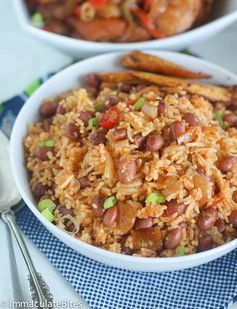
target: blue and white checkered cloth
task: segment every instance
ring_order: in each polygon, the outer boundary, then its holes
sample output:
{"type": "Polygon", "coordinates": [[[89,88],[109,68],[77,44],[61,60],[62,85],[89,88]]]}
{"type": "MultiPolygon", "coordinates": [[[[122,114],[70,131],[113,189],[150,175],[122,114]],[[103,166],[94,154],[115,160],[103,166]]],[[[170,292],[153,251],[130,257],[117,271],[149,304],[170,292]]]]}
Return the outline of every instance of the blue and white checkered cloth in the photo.
{"type": "MultiPolygon", "coordinates": [[[[46,230],[26,206],[17,214],[17,221],[19,225],[28,238],[32,240],[37,247],[46,255],[51,262],[71,284],[75,289],[89,304],[94,309],[212,309],[229,308],[237,299],[237,252],[236,250],[217,260],[195,268],[186,270],[167,273],[150,273],[132,272],[107,266],[91,260],[79,254],[65,245],[46,230]]],[[[0,105],[0,127],[8,136],[16,116],[26,99],[40,84],[42,80],[35,82],[22,94],[0,105]]]]}

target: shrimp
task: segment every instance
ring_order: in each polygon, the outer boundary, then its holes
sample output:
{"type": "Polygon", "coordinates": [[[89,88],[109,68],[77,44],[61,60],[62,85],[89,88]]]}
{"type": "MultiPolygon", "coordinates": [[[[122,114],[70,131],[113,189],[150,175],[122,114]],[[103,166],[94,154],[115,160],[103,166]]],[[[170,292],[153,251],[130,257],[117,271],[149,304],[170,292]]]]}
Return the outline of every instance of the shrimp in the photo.
{"type": "Polygon", "coordinates": [[[168,36],[183,32],[192,27],[196,20],[201,9],[202,0],[154,0],[151,5],[149,12],[149,16],[153,21],[157,29],[163,33],[168,36]]]}
{"type": "Polygon", "coordinates": [[[119,37],[121,37],[123,34],[125,30],[126,26],[126,24],[124,20],[119,18],[111,18],[107,19],[103,18],[96,18],[92,20],[87,22],[73,18],[67,21],[69,22],[72,27],[73,27],[75,32],[74,35],[86,40],[95,41],[117,41],[119,37]]]}
{"type": "Polygon", "coordinates": [[[121,42],[133,42],[146,41],[150,39],[151,38],[147,31],[143,28],[137,25],[130,24],[130,25],[128,24],[124,32],[121,37],[118,38],[118,41],[121,42]]]}

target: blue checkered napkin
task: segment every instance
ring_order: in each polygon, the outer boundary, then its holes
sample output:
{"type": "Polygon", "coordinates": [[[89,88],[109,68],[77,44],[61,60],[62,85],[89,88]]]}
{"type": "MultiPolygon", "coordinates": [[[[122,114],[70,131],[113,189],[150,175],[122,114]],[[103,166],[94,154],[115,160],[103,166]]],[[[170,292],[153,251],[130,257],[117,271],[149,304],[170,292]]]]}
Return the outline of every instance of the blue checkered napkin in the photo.
{"type": "MultiPolygon", "coordinates": [[[[90,305],[94,309],[211,309],[228,308],[233,302],[237,301],[237,252],[236,250],[221,258],[215,261],[199,267],[182,271],[166,273],[150,273],[132,272],[115,268],[109,267],[91,260],[70,249],[48,232],[26,206],[17,214],[17,222],[28,238],[32,240],[37,247],[45,254],[52,263],[72,285],[75,289],[90,305]]],[[[22,94],[0,105],[0,127],[5,133],[9,134],[16,115],[26,99],[39,85],[41,81],[37,81],[22,94]]]]}

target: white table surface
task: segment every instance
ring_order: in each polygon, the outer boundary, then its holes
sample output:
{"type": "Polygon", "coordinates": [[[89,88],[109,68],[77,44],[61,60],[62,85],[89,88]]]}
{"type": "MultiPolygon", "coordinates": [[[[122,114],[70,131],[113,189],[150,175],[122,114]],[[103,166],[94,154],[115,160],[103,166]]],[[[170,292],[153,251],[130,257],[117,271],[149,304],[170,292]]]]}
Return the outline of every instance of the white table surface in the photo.
{"type": "MultiPolygon", "coordinates": [[[[70,57],[26,35],[20,28],[16,19],[12,5],[10,0],[0,0],[0,79],[1,85],[0,98],[0,102],[20,92],[35,79],[45,74],[59,69],[69,64],[72,60],[70,57]]],[[[237,73],[237,62],[236,60],[237,46],[236,34],[237,30],[237,23],[236,23],[221,33],[203,43],[196,46],[192,46],[191,50],[202,57],[218,64],[232,71],[237,73]]],[[[82,301],[79,296],[56,269],[52,266],[45,256],[39,252],[29,240],[25,239],[33,260],[38,271],[42,273],[47,282],[50,287],[56,301],[64,300],[69,301],[82,301]]],[[[14,300],[11,282],[9,258],[8,255],[8,243],[6,229],[3,223],[0,220],[0,309],[2,301],[14,300]]],[[[29,300],[27,277],[27,273],[19,252],[15,249],[25,300],[29,300]]],[[[237,303],[231,308],[237,309],[237,303]]],[[[82,308],[89,308],[85,303],[82,308]]]]}

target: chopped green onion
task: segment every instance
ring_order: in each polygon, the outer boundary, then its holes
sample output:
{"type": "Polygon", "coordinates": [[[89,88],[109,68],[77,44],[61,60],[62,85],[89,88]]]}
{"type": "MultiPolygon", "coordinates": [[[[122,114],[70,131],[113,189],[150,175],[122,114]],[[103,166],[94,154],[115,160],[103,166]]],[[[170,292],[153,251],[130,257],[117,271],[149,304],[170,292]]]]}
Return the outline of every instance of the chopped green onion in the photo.
{"type": "Polygon", "coordinates": [[[106,199],[105,200],[103,205],[104,209],[108,209],[112,207],[117,203],[117,199],[113,196],[110,197],[106,199]]]}
{"type": "Polygon", "coordinates": [[[135,110],[137,110],[141,109],[141,108],[145,103],[145,99],[142,97],[136,101],[134,105],[135,110]]]}
{"type": "Polygon", "coordinates": [[[52,213],[53,211],[56,207],[55,203],[50,199],[45,199],[41,200],[38,204],[37,208],[39,211],[40,212],[41,212],[46,209],[47,209],[52,213]]]}
{"type": "Polygon", "coordinates": [[[89,129],[93,129],[92,128],[97,126],[99,122],[98,118],[94,117],[94,118],[89,119],[88,126],[89,129]]]}
{"type": "Polygon", "coordinates": [[[219,123],[222,128],[226,127],[225,126],[221,111],[215,111],[214,116],[215,114],[215,118],[219,123]]]}
{"type": "Polygon", "coordinates": [[[40,141],[38,144],[39,147],[44,147],[45,146],[45,142],[44,141],[40,141]]]}
{"type": "Polygon", "coordinates": [[[50,211],[47,207],[46,209],[45,209],[40,213],[50,222],[54,221],[55,217],[50,211]]]}
{"type": "Polygon", "coordinates": [[[54,147],[55,145],[55,144],[54,140],[48,140],[44,141],[40,141],[38,144],[39,147],[54,147]]]}
{"type": "Polygon", "coordinates": [[[177,256],[184,256],[185,254],[185,250],[184,246],[179,246],[177,249],[177,256]]]}
{"type": "Polygon", "coordinates": [[[45,146],[48,147],[54,147],[55,145],[55,144],[54,140],[49,140],[45,141],[45,146]]]}
{"type": "Polygon", "coordinates": [[[157,192],[152,192],[154,193],[149,194],[146,199],[145,202],[147,204],[159,204],[163,203],[165,199],[163,195],[157,192]]]}
{"type": "Polygon", "coordinates": [[[101,104],[97,102],[95,102],[94,105],[95,111],[98,112],[104,112],[104,106],[101,104]]]}
{"type": "Polygon", "coordinates": [[[31,24],[36,27],[41,28],[42,28],[44,24],[44,20],[42,14],[38,12],[37,12],[31,16],[31,24]]]}

